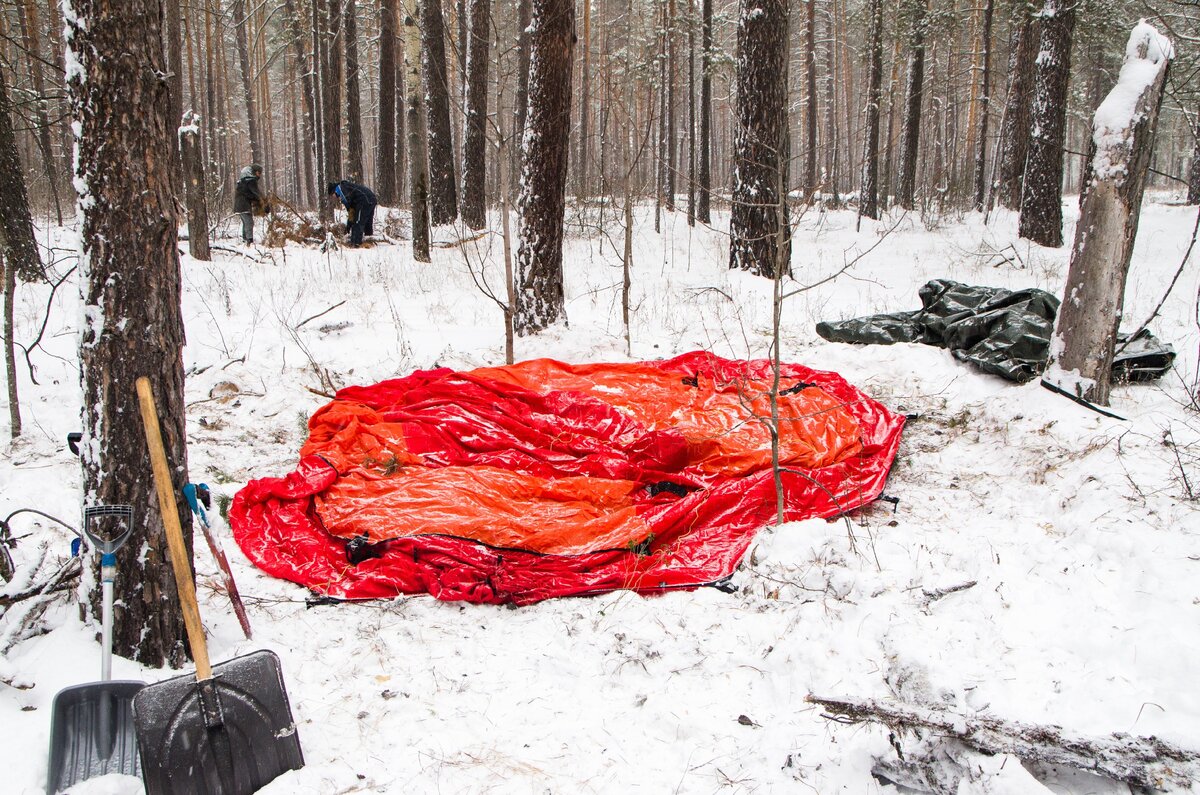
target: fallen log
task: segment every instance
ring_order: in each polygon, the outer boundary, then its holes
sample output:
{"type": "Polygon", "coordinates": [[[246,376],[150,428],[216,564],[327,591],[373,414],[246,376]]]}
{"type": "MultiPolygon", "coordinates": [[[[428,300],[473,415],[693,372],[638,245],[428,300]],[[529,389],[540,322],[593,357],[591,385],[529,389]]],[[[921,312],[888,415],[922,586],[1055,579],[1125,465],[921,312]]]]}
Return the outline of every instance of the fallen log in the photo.
{"type": "Polygon", "coordinates": [[[1138,786],[1155,789],[1186,788],[1200,778],[1200,753],[1180,747],[1155,737],[1139,737],[1117,732],[1105,737],[1090,737],[1070,732],[1058,726],[1031,724],[1006,720],[983,714],[965,715],[937,706],[865,699],[823,697],[809,694],[805,701],[824,707],[830,719],[843,723],[876,722],[895,730],[927,730],[989,754],[1010,754],[1025,761],[1068,766],[1138,786]]]}

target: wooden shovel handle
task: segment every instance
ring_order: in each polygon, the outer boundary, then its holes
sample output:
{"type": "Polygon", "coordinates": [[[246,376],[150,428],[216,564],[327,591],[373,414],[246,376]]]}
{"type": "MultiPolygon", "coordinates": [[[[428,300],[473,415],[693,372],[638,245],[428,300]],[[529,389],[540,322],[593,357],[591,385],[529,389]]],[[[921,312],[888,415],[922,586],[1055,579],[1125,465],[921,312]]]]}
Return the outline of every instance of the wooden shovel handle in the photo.
{"type": "Polygon", "coordinates": [[[147,444],[152,466],[159,505],[167,537],[171,560],[189,643],[196,666],[197,681],[211,680],[212,674],[204,632],[199,612],[194,583],[180,524],[178,510],[160,430],[156,407],[149,379],[142,377],[137,379],[136,386],[147,444]]]}

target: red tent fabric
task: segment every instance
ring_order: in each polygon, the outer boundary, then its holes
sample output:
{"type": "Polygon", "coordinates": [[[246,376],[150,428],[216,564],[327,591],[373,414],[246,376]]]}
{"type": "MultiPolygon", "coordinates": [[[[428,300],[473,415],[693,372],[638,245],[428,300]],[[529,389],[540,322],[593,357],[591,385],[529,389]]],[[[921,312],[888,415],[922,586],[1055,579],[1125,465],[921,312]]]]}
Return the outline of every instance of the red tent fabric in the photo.
{"type": "MultiPolygon", "coordinates": [[[[649,592],[715,583],[732,573],[758,529],[775,519],[776,497],[771,461],[770,361],[734,361],[697,351],[667,361],[572,365],[547,359],[465,372],[434,369],[369,386],[346,388],[313,415],[297,469],[285,477],[253,480],[235,496],[229,515],[235,538],[248,557],[263,570],[331,597],[354,599],[429,592],[439,599],[524,604],[547,598],[624,589],[649,592]]],[[[836,516],[877,498],[894,458],[904,420],[833,374],[787,363],[781,367],[779,441],[786,520],[836,516]]]]}

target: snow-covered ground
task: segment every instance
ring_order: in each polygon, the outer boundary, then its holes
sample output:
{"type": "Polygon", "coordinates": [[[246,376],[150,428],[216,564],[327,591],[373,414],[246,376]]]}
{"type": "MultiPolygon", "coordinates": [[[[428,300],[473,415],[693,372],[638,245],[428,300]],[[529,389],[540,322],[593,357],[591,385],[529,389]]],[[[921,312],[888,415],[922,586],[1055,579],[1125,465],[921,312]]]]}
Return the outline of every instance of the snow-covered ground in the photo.
{"type": "MultiPolygon", "coordinates": [[[[728,594],[710,588],[645,598],[624,592],[510,608],[437,602],[429,596],[306,609],[304,590],[251,568],[217,520],[256,634],[245,642],[206,549],[197,546],[198,592],[215,662],[265,647],[280,654],[307,764],[267,787],[267,793],[521,793],[898,792],[870,775],[873,756],[890,754],[886,729],[830,723],[804,696],[904,697],[1100,736],[1116,732],[1158,737],[1200,750],[1200,419],[1185,403],[1198,378],[1196,300],[1200,266],[1190,263],[1150,328],[1179,351],[1176,369],[1157,384],[1116,387],[1112,409],[1129,421],[1110,420],[1032,384],[1016,386],[959,364],[944,350],[918,345],[856,347],[825,342],[814,333],[816,321],[918,308],[917,288],[931,278],[1062,293],[1068,253],[1021,242],[1011,213],[943,220],[929,229],[914,216],[856,225],[852,211],[805,215],[792,247],[796,287],[817,282],[875,245],[841,277],[789,299],[784,312],[784,359],[834,371],[898,411],[912,414],[887,490],[900,504],[875,503],[848,522],[813,520],[761,532],[728,594]],[[924,593],[973,582],[974,586],[931,601],[924,593]]],[[[485,261],[494,281],[501,260],[499,237],[434,250],[433,264],[414,263],[405,244],[324,253],[304,247],[217,252],[211,264],[183,258],[190,477],[229,497],[250,478],[291,471],[311,412],[321,405],[319,369],[338,386],[369,383],[437,364],[460,369],[503,362],[503,316],[475,286],[464,263],[485,261]],[[233,400],[211,399],[210,390],[228,380],[241,391],[233,400]]],[[[627,355],[620,318],[620,225],[593,210],[569,223],[565,260],[569,326],[517,342],[517,357],[593,361],[660,358],[700,348],[733,358],[766,356],[771,314],[769,281],[727,269],[725,222],[689,229],[684,214],[666,215],[660,236],[648,211],[639,214],[634,247],[632,353],[627,355]]],[[[38,384],[22,369],[20,387],[26,435],[0,449],[0,516],[27,506],[73,519],[80,514],[79,468],[62,441],[79,426],[78,288],[72,279],[55,295],[42,345],[32,353],[38,384]]],[[[50,632],[16,644],[0,662],[0,760],[6,792],[36,793],[45,787],[51,701],[62,687],[99,678],[98,632],[66,600],[46,615],[50,632]]],[[[1157,306],[1187,247],[1197,212],[1158,196],[1145,207],[1126,296],[1127,329],[1137,326],[1157,306]]],[[[969,792],[1126,793],[1126,786],[1065,769],[1024,771],[1010,758],[969,792]]],[[[70,536],[45,522],[17,519],[17,564],[30,562],[42,541],[65,557],[70,536]]],[[[48,288],[24,287],[17,298],[18,341],[31,340],[42,322],[48,288]]],[[[116,659],[114,676],[155,681],[174,674],[116,659]]],[[[137,781],[107,776],[76,791],[137,793],[137,781]]],[[[69,250],[71,230],[42,230],[41,238],[69,250]]]]}

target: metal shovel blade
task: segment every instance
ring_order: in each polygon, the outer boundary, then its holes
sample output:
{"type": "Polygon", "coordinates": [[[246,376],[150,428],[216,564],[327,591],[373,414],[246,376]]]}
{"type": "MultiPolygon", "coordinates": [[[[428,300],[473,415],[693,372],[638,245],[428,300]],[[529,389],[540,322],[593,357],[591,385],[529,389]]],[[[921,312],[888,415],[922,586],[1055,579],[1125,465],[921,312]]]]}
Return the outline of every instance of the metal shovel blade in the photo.
{"type": "Polygon", "coordinates": [[[117,773],[133,776],[141,776],[136,733],[131,706],[135,695],[146,686],[141,681],[104,681],[67,687],[56,695],[53,705],[47,792],[52,795],[87,779],[117,773]]]}
{"type": "Polygon", "coordinates": [[[279,659],[273,652],[262,650],[212,666],[212,678],[199,681],[189,674],[147,686],[135,697],[133,707],[147,795],[241,795],[255,792],[286,771],[303,767],[304,762],[283,680],[279,659]]]}

